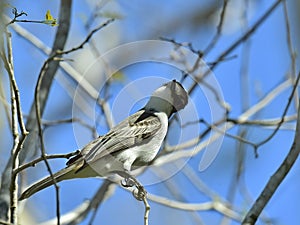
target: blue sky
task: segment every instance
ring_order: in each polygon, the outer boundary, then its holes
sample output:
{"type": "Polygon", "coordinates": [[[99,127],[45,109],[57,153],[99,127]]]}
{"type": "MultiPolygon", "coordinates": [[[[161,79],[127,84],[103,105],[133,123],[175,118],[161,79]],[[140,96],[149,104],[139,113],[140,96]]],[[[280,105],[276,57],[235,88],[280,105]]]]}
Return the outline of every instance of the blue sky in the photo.
{"type": "MultiPolygon", "coordinates": [[[[191,42],[195,49],[204,49],[215,32],[215,26],[210,19],[193,23],[190,16],[209,9],[214,1],[144,1],[112,1],[103,9],[107,13],[117,13],[122,17],[94,36],[95,44],[102,54],[118,45],[145,40],[156,40],[161,37],[173,38],[179,42],[191,42]]],[[[249,54],[248,73],[249,104],[252,106],[283,81],[290,70],[290,59],[286,39],[286,32],[282,6],[279,6],[251,37],[249,54]]],[[[121,71],[124,77],[112,85],[111,98],[109,102],[114,107],[112,111],[116,121],[120,121],[145,103],[144,95],[148,95],[164,80],[181,79],[181,70],[169,65],[153,62],[142,62],[125,67],[121,71]],[[150,76],[157,77],[156,83],[146,83],[142,88],[137,81],[143,81],[150,76]],[[128,92],[123,88],[132,83],[136,85],[128,92]],[[140,100],[136,106],[129,107],[129,101],[140,100]]],[[[247,189],[243,190],[240,184],[241,192],[247,191],[252,203],[259,194],[269,178],[281,163],[290,148],[294,134],[293,130],[281,130],[271,141],[259,148],[259,157],[255,158],[252,146],[245,145],[245,172],[242,179],[247,189]]],[[[198,168],[203,152],[188,160],[188,166],[193,168],[198,177],[212,190],[225,199],[228,195],[237,159],[236,154],[238,142],[234,139],[225,137],[217,157],[205,171],[200,172],[198,168]]],[[[34,86],[41,66],[46,56],[12,31],[15,69],[16,78],[20,89],[23,110],[26,115],[29,111],[34,93],[34,86]]],[[[294,224],[300,220],[298,212],[299,204],[295,199],[299,198],[299,163],[297,162],[267,206],[264,215],[274,220],[274,224],[294,224]]],[[[114,195],[102,204],[96,215],[95,224],[143,224],[143,204],[132,198],[130,193],[117,187],[114,195]]],[[[225,101],[231,106],[230,117],[237,118],[242,112],[241,101],[244,101],[246,96],[241,96],[240,80],[242,57],[242,45],[229,54],[234,57],[225,61],[212,72],[220,85],[225,101]]],[[[89,130],[78,125],[63,124],[47,128],[44,132],[46,149],[49,153],[64,153],[76,150],[93,138],[89,130]]],[[[204,224],[219,224],[222,219],[220,214],[212,211],[202,212],[191,212],[172,209],[151,202],[150,224],[199,224],[195,214],[200,216],[204,224]]],[[[82,115],[73,108],[74,100],[69,94],[66,84],[76,87],[74,82],[65,83],[60,79],[55,79],[43,118],[47,120],[64,119],[82,115]]],[[[102,180],[96,178],[69,181],[61,183],[61,207],[62,213],[72,210],[84,200],[90,198],[98,188],[102,180]]],[[[212,62],[222,52],[243,34],[244,30],[236,16],[239,12],[238,1],[233,1],[238,5],[232,7],[222,36],[213,50],[205,58],[205,62],[212,62]]],[[[73,1],[71,32],[67,44],[67,49],[81,42],[87,33],[84,27],[84,22],[92,12],[92,1],[73,1]]],[[[96,89],[100,87],[102,78],[97,77],[98,63],[92,69],[93,62],[97,62],[90,51],[90,47],[87,46],[82,50],[65,58],[75,60],[70,62],[81,74],[86,74],[96,89]]],[[[55,216],[55,207],[54,188],[50,187],[32,197],[28,202],[30,209],[35,210],[39,223],[55,216]]],[[[180,170],[171,179],[170,184],[175,185],[178,199],[192,203],[201,203],[210,199],[192,185],[180,170]]],[[[46,11],[50,9],[54,17],[58,17],[58,1],[40,1],[34,5],[24,1],[12,1],[12,5],[28,13],[28,19],[43,20],[46,11]]],[[[280,117],[292,88],[288,88],[283,92],[270,104],[251,118],[262,119],[280,117]]],[[[211,109],[203,91],[200,89],[190,97],[199,118],[189,118],[189,112],[182,112],[183,117],[192,121],[202,118],[211,121],[211,109]]],[[[39,24],[18,24],[34,34],[48,46],[52,45],[56,28],[39,24]]],[[[251,1],[249,12],[249,27],[267,10],[273,1],[251,1]]],[[[246,139],[256,143],[264,139],[271,133],[271,129],[249,126],[246,139]]],[[[29,184],[48,174],[42,162],[36,167],[28,169],[29,184]]],[[[147,186],[148,192],[167,197],[173,196],[167,188],[168,182],[147,186]]],[[[234,204],[243,212],[251,206],[238,191],[234,204]]],[[[51,160],[52,170],[57,170],[65,166],[65,160],[51,160]]],[[[107,131],[103,118],[98,118],[97,130],[100,135],[107,131]]],[[[186,131],[192,136],[196,134],[195,129],[205,130],[205,126],[201,124],[186,131]]],[[[1,135],[1,146],[5,149],[9,149],[8,137],[1,135]]],[[[90,104],[97,114],[100,110],[92,105],[96,102],[87,97],[86,101],[90,104]]],[[[175,125],[169,142],[172,142],[177,134],[175,125]]],[[[83,116],[94,127],[96,121],[83,116]]],[[[1,158],[6,159],[9,152],[2,151],[1,158]]],[[[99,19],[92,23],[93,28],[103,20],[99,19]]],[[[238,129],[234,128],[228,133],[237,134],[238,129]]],[[[289,114],[295,114],[295,109],[292,105],[289,114]]],[[[154,175],[149,172],[142,180],[154,175]]],[[[57,76],[65,77],[61,69],[57,76]]],[[[3,81],[7,84],[7,79],[4,75],[3,81]]],[[[81,224],[88,224],[88,218],[81,224]]],[[[259,220],[258,224],[265,224],[259,220]]],[[[121,52],[122,57],[127,55],[121,52]]],[[[188,80],[184,85],[188,86],[188,80]]]]}

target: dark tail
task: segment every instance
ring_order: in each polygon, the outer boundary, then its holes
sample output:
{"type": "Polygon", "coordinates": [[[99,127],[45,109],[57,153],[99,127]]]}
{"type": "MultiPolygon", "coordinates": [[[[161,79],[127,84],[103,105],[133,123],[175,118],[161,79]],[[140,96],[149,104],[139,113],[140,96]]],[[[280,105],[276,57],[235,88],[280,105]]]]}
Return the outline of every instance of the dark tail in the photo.
{"type": "MultiPolygon", "coordinates": [[[[50,186],[53,184],[54,184],[53,178],[51,176],[49,176],[37,182],[24,191],[20,197],[19,200],[23,200],[29,197],[37,192],[50,186]]],[[[56,182],[59,182],[63,180],[69,179],[73,178],[75,165],[71,165],[71,166],[65,168],[61,170],[54,174],[53,173],[53,177],[54,177],[56,182]]]]}

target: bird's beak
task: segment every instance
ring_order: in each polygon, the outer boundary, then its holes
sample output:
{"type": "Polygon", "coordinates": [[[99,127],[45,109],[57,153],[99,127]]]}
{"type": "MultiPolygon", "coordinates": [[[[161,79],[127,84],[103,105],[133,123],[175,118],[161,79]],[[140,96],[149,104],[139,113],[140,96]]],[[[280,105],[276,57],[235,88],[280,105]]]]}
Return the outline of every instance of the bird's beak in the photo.
{"type": "Polygon", "coordinates": [[[171,85],[171,90],[174,91],[176,87],[176,80],[174,80],[176,79],[172,80],[171,85]]]}

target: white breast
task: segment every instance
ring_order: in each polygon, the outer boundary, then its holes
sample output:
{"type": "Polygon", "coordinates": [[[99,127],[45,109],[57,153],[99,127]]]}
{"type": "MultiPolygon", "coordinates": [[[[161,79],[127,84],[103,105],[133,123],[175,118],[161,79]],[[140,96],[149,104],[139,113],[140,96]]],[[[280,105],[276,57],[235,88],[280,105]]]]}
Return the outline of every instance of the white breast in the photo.
{"type": "Polygon", "coordinates": [[[145,165],[149,162],[153,160],[158,153],[159,150],[166,135],[168,128],[168,118],[166,114],[162,112],[155,112],[154,114],[158,117],[161,122],[161,126],[160,128],[154,136],[150,137],[143,142],[145,143],[135,146],[123,151],[119,156],[121,160],[121,161],[125,162],[124,164],[124,168],[128,170],[130,170],[132,164],[134,163],[140,166],[145,165]]]}
{"type": "Polygon", "coordinates": [[[135,147],[140,149],[136,150],[140,152],[143,154],[140,154],[140,160],[147,162],[149,162],[153,160],[158,153],[159,150],[166,135],[168,128],[168,118],[166,114],[161,112],[158,112],[154,113],[159,119],[161,122],[161,127],[151,140],[145,144],[139,147],[135,147]]]}

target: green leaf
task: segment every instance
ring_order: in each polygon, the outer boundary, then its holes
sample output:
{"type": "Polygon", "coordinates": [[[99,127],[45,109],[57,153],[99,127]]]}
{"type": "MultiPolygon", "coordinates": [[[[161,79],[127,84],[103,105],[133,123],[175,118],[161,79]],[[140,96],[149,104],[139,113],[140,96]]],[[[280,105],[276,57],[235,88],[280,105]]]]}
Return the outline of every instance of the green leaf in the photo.
{"type": "Polygon", "coordinates": [[[47,10],[45,17],[45,19],[44,23],[52,26],[56,26],[58,25],[57,21],[51,14],[50,10],[47,10]]]}

